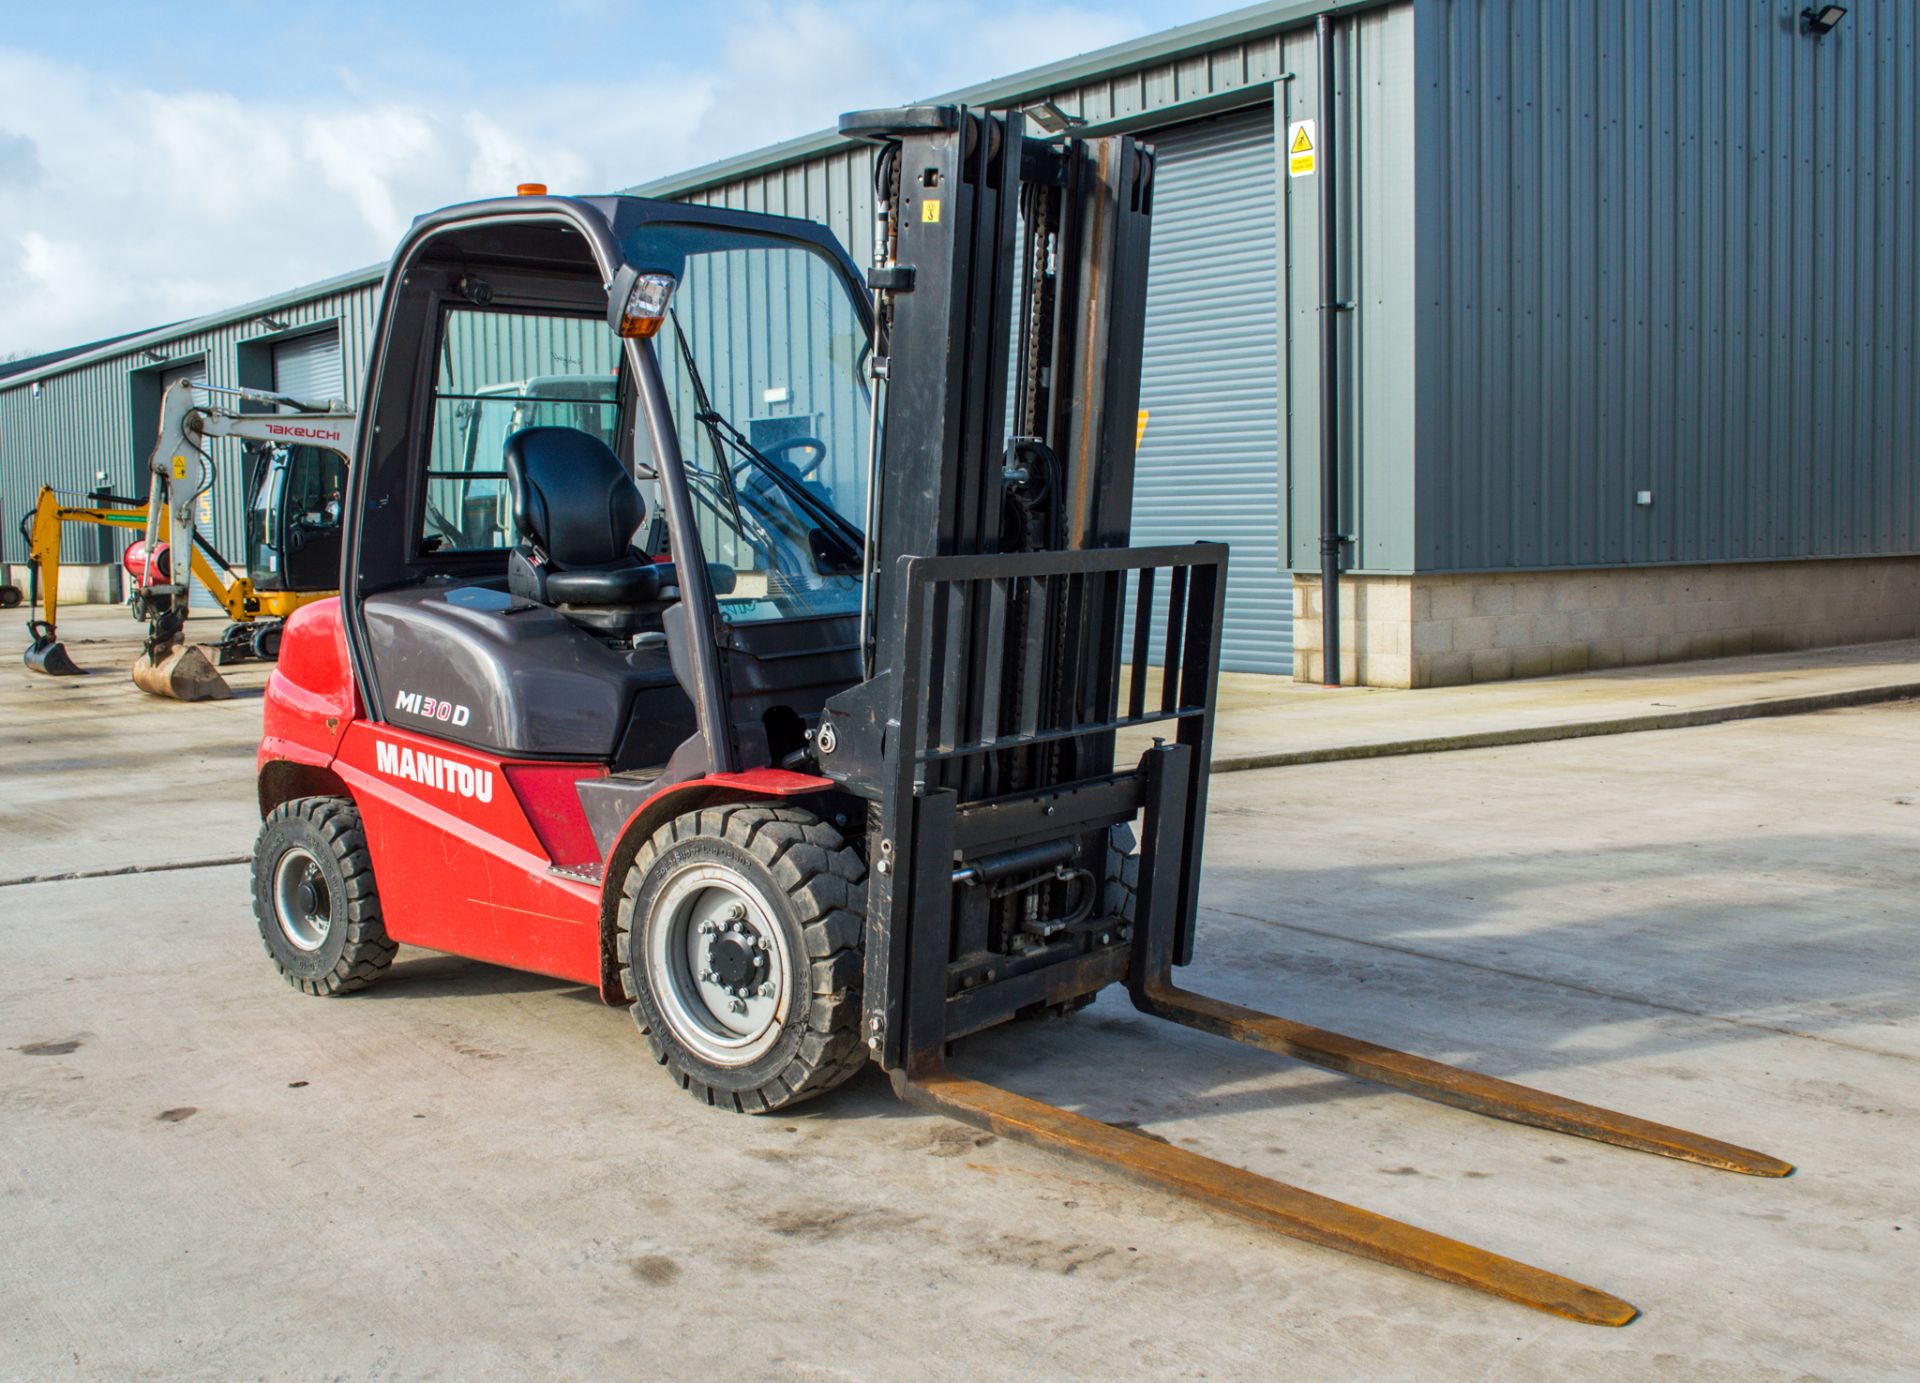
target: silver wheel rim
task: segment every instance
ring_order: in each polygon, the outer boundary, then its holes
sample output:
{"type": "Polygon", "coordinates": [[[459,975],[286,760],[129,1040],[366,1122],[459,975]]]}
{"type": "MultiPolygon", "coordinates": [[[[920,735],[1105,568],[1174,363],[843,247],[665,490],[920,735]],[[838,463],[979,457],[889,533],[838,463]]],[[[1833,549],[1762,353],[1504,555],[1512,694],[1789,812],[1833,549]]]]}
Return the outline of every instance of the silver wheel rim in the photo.
{"type": "Polygon", "coordinates": [[[708,862],[685,865],[671,874],[655,896],[646,923],[646,956],[651,987],[666,1024],[681,1043],[715,1066],[740,1067],[759,1059],[777,1043],[790,1010],[790,954],[784,933],[765,894],[737,872],[708,862]]]}
{"type": "Polygon", "coordinates": [[[277,923],[289,943],[303,952],[316,951],[326,942],[332,923],[331,892],[317,858],[305,847],[295,846],[286,850],[276,864],[273,882],[273,902],[277,923]]]}

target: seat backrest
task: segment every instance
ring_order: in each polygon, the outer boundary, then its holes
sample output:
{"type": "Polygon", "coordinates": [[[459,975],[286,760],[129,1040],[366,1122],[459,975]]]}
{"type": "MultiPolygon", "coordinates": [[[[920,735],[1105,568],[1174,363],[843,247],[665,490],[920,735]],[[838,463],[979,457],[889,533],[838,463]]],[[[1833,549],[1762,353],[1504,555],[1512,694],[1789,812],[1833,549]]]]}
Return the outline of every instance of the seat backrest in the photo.
{"type": "Polygon", "coordinates": [[[503,447],[516,527],[524,539],[539,549],[555,567],[604,565],[624,557],[646,513],[645,499],[615,452],[604,441],[580,429],[543,425],[511,433],[503,447]]]}

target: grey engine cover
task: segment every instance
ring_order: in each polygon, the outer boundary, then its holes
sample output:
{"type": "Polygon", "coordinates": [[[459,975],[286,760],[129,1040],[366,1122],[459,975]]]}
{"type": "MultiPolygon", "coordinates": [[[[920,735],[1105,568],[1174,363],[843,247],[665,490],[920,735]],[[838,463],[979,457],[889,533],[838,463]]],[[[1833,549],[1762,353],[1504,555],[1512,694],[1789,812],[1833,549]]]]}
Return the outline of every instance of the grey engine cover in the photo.
{"type": "MultiPolygon", "coordinates": [[[[635,653],[613,648],[551,609],[520,599],[492,585],[464,585],[399,591],[367,598],[362,609],[384,717],[393,724],[471,747],[511,757],[614,760],[631,718],[691,723],[691,708],[673,677],[664,653],[635,653]]],[[[678,727],[668,740],[675,742],[688,731],[678,727]]]]}

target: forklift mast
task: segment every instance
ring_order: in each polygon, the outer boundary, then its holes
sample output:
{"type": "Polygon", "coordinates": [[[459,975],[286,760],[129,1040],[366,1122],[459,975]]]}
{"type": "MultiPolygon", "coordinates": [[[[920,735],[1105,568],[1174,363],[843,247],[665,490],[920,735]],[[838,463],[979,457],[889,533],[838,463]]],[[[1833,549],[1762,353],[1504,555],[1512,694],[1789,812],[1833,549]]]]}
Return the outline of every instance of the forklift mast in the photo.
{"type": "Polygon", "coordinates": [[[1028,139],[1021,116],[943,106],[851,113],[842,132],[876,141],[875,368],[885,393],[869,502],[873,602],[864,651],[869,678],[826,704],[814,745],[823,773],[870,801],[866,1042],[884,1066],[910,1075],[938,1062],[947,1042],[1034,1008],[1069,1004],[1127,976],[1134,952],[1184,956],[1190,943],[1226,553],[1218,544],[1129,549],[1153,157],[1130,137],[1028,139]],[[1128,916],[1110,883],[1131,822],[1145,808],[1148,830],[1137,868],[1151,888],[1128,916]],[[1116,772],[1116,731],[1158,723],[1173,739],[1116,772]]]}
{"type": "Polygon", "coordinates": [[[814,744],[820,771],[869,803],[864,1038],[904,1100],[1203,1202],[1268,1229],[1444,1279],[1587,1323],[1620,1325],[1636,1314],[1631,1304],[1590,1287],[947,1070],[951,1042],[1021,1014],[1072,1007],[1116,980],[1147,1015],[1479,1113],[1750,1175],[1783,1176],[1791,1167],[1777,1158],[1182,990],[1170,973],[1192,957],[1227,558],[1221,544],[1129,548],[1154,159],[1130,138],[1027,140],[1019,115],[925,107],[849,114],[841,131],[876,141],[876,372],[886,383],[870,498],[870,569],[876,594],[862,649],[868,678],[825,704],[814,744]],[[1142,726],[1160,731],[1131,765],[1117,756],[1119,733],[1142,726]]]}

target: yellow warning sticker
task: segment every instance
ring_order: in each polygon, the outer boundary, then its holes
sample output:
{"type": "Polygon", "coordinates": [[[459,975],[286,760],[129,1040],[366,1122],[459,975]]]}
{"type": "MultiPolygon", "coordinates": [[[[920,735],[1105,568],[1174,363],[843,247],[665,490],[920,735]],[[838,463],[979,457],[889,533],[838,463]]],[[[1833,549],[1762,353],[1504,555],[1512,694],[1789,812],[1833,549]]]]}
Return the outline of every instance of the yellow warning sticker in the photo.
{"type": "Polygon", "coordinates": [[[921,219],[923,223],[938,223],[941,218],[941,200],[929,198],[923,201],[921,219]]]}
{"type": "Polygon", "coordinates": [[[1290,177],[1300,177],[1314,174],[1316,170],[1317,152],[1315,121],[1308,119],[1290,123],[1288,134],[1288,173],[1290,177]]]}
{"type": "Polygon", "coordinates": [[[186,463],[183,456],[175,456],[172,460],[172,475],[174,479],[179,480],[184,479],[186,475],[186,463]]]}

